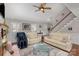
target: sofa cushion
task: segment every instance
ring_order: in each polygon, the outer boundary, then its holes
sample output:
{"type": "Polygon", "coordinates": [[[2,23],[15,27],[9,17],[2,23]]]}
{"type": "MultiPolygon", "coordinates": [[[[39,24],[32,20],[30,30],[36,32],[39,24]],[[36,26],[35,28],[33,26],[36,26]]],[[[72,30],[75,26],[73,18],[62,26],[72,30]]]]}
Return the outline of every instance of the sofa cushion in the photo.
{"type": "Polygon", "coordinates": [[[57,43],[56,44],[65,46],[67,44],[56,40],[50,39],[46,38],[48,39],[43,40],[46,41],[53,43],[57,43]]]}
{"type": "Polygon", "coordinates": [[[41,41],[41,37],[36,35],[38,34],[34,32],[29,32],[28,34],[27,32],[28,40],[28,44],[32,44],[37,43],[41,41]]]}
{"type": "Polygon", "coordinates": [[[65,33],[52,33],[48,36],[46,36],[50,39],[52,39],[63,42],[67,42],[69,38],[69,34],[65,33]]]}

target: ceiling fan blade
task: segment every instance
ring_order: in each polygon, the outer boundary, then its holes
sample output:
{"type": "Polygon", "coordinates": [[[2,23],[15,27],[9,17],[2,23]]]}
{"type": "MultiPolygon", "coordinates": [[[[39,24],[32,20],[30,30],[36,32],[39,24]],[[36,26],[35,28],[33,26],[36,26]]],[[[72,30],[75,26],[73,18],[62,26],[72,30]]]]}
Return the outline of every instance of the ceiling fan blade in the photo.
{"type": "Polygon", "coordinates": [[[41,10],[35,10],[35,12],[39,11],[41,10]]]}
{"type": "Polygon", "coordinates": [[[45,13],[45,11],[42,12],[45,13]]]}
{"type": "Polygon", "coordinates": [[[34,5],[32,6],[38,8],[40,8],[38,6],[34,5]]]}
{"type": "Polygon", "coordinates": [[[46,3],[41,3],[40,7],[41,5],[41,7],[46,6],[46,3]]]}
{"type": "Polygon", "coordinates": [[[45,4],[47,3],[42,3],[43,6],[47,5],[45,4]]]}
{"type": "Polygon", "coordinates": [[[47,8],[43,8],[46,9],[52,9],[49,7],[45,7],[47,8]]]}

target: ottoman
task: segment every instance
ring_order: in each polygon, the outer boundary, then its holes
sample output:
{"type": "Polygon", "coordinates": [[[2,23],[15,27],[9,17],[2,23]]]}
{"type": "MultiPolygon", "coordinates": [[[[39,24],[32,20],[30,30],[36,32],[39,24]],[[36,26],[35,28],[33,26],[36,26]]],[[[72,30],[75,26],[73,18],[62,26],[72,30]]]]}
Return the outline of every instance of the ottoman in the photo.
{"type": "Polygon", "coordinates": [[[35,44],[33,47],[33,55],[38,56],[49,56],[49,54],[50,50],[48,46],[43,43],[37,43],[39,44],[35,44]]]}

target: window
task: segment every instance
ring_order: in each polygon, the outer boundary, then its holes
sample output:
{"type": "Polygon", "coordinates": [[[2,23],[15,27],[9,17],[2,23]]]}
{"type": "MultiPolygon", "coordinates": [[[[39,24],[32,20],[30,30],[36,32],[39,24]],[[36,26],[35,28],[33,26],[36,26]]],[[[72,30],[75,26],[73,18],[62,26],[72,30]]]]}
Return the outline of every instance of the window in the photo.
{"type": "Polygon", "coordinates": [[[19,29],[19,24],[17,23],[12,23],[12,30],[13,32],[17,32],[19,29]]]}

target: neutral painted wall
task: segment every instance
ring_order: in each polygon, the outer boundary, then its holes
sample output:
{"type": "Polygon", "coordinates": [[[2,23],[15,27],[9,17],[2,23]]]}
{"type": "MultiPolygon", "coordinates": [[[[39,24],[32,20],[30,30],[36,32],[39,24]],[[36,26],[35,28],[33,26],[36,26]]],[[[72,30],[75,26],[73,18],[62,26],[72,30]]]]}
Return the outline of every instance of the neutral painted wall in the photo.
{"type": "MultiPolygon", "coordinates": [[[[16,34],[17,32],[21,32],[22,31],[23,33],[22,27],[22,23],[29,23],[26,21],[14,20],[15,21],[11,20],[7,20],[7,22],[9,26],[9,27],[8,40],[13,41],[11,42],[16,42],[17,38],[16,40],[16,34]],[[16,24],[16,26],[14,26],[16,28],[13,28],[13,25],[11,24],[16,24]],[[16,31],[15,32],[15,30],[16,30],[16,31]]],[[[39,32],[41,30],[44,34],[45,34],[49,33],[47,31],[47,25],[46,24],[42,24],[41,23],[42,27],[43,28],[39,29],[39,25],[41,24],[38,24],[30,22],[31,26],[31,31],[39,32]]],[[[27,31],[23,31],[26,32],[27,34],[27,31]]]]}
{"type": "Polygon", "coordinates": [[[71,36],[72,43],[79,44],[79,18],[76,18],[73,20],[62,28],[62,29],[59,30],[59,32],[62,32],[69,33],[71,36]],[[72,31],[68,30],[69,27],[72,27],[72,31]]]}

